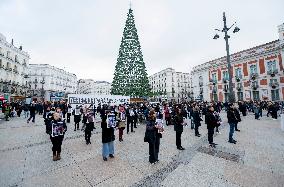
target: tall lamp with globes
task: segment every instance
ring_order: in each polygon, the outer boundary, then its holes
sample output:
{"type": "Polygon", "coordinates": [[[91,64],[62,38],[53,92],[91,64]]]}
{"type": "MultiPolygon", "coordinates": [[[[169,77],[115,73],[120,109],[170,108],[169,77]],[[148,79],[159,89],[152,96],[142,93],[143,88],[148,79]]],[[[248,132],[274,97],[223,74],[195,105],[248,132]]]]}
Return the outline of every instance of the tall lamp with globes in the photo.
{"type": "MultiPolygon", "coordinates": [[[[229,41],[228,41],[230,37],[228,34],[228,32],[236,23],[229,27],[227,27],[227,22],[225,12],[223,12],[223,20],[224,26],[222,30],[218,29],[214,29],[219,32],[223,32],[224,33],[224,37],[226,44],[226,54],[227,66],[229,77],[229,98],[228,98],[231,103],[235,102],[235,95],[233,91],[232,75],[231,66],[230,58],[229,47],[229,41]]],[[[240,31],[240,29],[236,26],[235,25],[233,32],[234,33],[236,33],[240,31]]],[[[216,35],[212,38],[214,39],[218,39],[220,36],[218,34],[214,34],[216,35]]]]}

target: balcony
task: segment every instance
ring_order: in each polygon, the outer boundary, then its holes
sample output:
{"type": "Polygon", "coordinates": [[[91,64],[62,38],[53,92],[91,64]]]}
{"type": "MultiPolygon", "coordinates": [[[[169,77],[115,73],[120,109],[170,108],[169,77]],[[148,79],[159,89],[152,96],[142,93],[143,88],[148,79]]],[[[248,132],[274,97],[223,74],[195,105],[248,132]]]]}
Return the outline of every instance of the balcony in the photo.
{"type": "Polygon", "coordinates": [[[214,85],[216,85],[217,81],[216,79],[210,79],[210,82],[214,85]]]}
{"type": "Polygon", "coordinates": [[[223,83],[226,83],[224,84],[228,83],[228,78],[223,78],[223,83]]]}
{"type": "Polygon", "coordinates": [[[226,94],[228,92],[228,88],[226,87],[224,87],[223,90],[226,94]]]}
{"type": "Polygon", "coordinates": [[[238,92],[240,92],[244,89],[243,88],[242,86],[237,86],[237,88],[236,88],[238,92]]]}
{"type": "Polygon", "coordinates": [[[252,84],[251,87],[253,90],[257,90],[259,87],[259,85],[257,84],[252,84]]]}
{"type": "Polygon", "coordinates": [[[275,70],[269,70],[268,73],[271,77],[276,77],[274,76],[278,73],[278,69],[273,69],[275,70]]]}
{"type": "Polygon", "coordinates": [[[256,80],[257,76],[258,78],[258,73],[251,73],[250,75],[250,79],[255,80],[256,80]]]}
{"type": "Polygon", "coordinates": [[[0,56],[4,57],[4,53],[0,53],[0,56]]]}
{"type": "Polygon", "coordinates": [[[272,89],[277,89],[275,88],[279,87],[279,83],[277,82],[273,82],[269,84],[272,89]]]}
{"type": "Polygon", "coordinates": [[[236,82],[240,82],[242,78],[242,76],[235,76],[235,78],[236,82]]]}

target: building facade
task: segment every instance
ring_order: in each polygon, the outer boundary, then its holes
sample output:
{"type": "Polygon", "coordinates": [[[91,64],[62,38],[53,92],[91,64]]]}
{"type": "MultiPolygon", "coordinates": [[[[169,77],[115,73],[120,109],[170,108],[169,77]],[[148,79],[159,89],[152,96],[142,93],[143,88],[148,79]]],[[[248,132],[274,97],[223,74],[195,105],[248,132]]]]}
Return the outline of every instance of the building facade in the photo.
{"type": "Polygon", "coordinates": [[[180,102],[178,101],[186,100],[189,98],[190,90],[190,74],[188,73],[177,72],[172,68],[168,68],[149,76],[149,80],[151,89],[153,96],[154,99],[158,99],[171,101],[174,100],[180,102]]]}
{"type": "Polygon", "coordinates": [[[11,43],[10,43],[6,41],[6,37],[0,33],[0,95],[5,95],[5,99],[10,100],[11,98],[15,98],[17,99],[18,97],[22,98],[26,95],[27,89],[27,74],[29,62],[30,57],[28,53],[22,50],[22,46],[18,47],[14,46],[14,44],[13,39],[11,43]]]}
{"type": "Polygon", "coordinates": [[[111,89],[111,83],[110,83],[106,81],[95,81],[91,79],[80,79],[78,82],[78,93],[81,94],[86,94],[103,95],[110,95],[111,89]]]}
{"type": "Polygon", "coordinates": [[[28,77],[28,83],[30,95],[32,96],[41,98],[45,100],[58,100],[65,96],[69,93],[75,93],[77,89],[77,76],[62,69],[52,66],[48,64],[30,64],[29,66],[28,77]]]}
{"type": "MultiPolygon", "coordinates": [[[[252,100],[267,100],[278,101],[284,99],[284,77],[283,60],[282,60],[284,53],[284,24],[283,24],[279,26],[278,25],[279,39],[256,47],[235,53],[230,56],[232,66],[231,70],[234,92],[236,100],[243,100],[247,101],[252,100]]],[[[228,88],[228,80],[229,76],[227,66],[226,57],[222,57],[194,67],[191,73],[192,80],[193,98],[196,99],[201,99],[207,101],[219,101],[224,102],[228,100],[229,89],[228,88]]]]}

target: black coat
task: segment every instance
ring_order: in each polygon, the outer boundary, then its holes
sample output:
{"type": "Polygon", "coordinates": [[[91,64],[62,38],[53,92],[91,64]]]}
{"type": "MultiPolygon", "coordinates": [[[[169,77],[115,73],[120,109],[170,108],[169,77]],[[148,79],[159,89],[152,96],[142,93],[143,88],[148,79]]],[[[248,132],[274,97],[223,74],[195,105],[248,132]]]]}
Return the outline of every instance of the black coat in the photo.
{"type": "Polygon", "coordinates": [[[217,127],[217,124],[218,120],[215,115],[214,115],[212,111],[208,111],[205,116],[206,121],[205,119],[207,125],[207,129],[211,129],[217,127]]]}
{"type": "Polygon", "coordinates": [[[115,128],[107,128],[107,121],[106,123],[107,118],[106,116],[102,116],[101,129],[102,127],[102,143],[107,143],[111,142],[115,140],[114,129],[115,128]]]}
{"type": "Polygon", "coordinates": [[[194,123],[195,124],[200,126],[202,124],[199,122],[203,121],[201,117],[200,116],[199,112],[198,111],[194,111],[192,115],[194,123]]]}
{"type": "Polygon", "coordinates": [[[174,130],[177,132],[181,132],[179,133],[183,132],[183,116],[181,114],[177,114],[174,119],[174,130]]]}
{"type": "Polygon", "coordinates": [[[155,119],[153,120],[149,120],[146,125],[146,130],[144,140],[144,142],[147,142],[153,144],[156,142],[157,136],[157,131],[155,127],[155,119]]]}
{"type": "Polygon", "coordinates": [[[230,123],[228,124],[232,123],[236,124],[238,121],[239,123],[239,121],[236,116],[234,109],[230,108],[229,108],[227,112],[228,123],[230,123]]]}

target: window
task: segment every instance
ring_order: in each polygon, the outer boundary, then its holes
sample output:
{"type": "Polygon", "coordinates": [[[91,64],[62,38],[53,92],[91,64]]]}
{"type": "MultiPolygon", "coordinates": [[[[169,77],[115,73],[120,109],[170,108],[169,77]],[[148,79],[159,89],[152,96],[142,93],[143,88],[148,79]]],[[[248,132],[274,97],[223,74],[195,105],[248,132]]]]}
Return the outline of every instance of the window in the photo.
{"type": "Polygon", "coordinates": [[[239,78],[243,77],[242,76],[242,72],[241,68],[237,68],[236,70],[235,68],[235,76],[239,78]]]}
{"type": "Polygon", "coordinates": [[[218,74],[214,73],[212,75],[212,80],[213,82],[217,82],[217,75],[218,74]]]}
{"type": "Polygon", "coordinates": [[[223,71],[223,79],[225,80],[229,80],[229,76],[228,71],[223,71]]]}
{"type": "Polygon", "coordinates": [[[257,72],[257,67],[254,63],[254,65],[250,65],[250,74],[256,74],[257,72]]]}
{"type": "Polygon", "coordinates": [[[267,62],[267,70],[269,71],[273,71],[277,70],[277,67],[275,59],[274,61],[271,61],[267,62]]]}
{"type": "Polygon", "coordinates": [[[278,101],[279,99],[279,89],[274,89],[276,90],[271,90],[271,97],[272,101],[278,101]]]}

